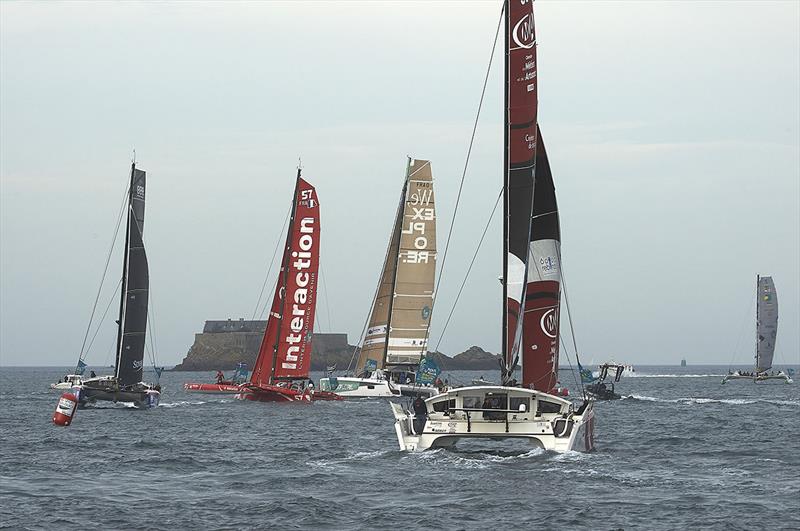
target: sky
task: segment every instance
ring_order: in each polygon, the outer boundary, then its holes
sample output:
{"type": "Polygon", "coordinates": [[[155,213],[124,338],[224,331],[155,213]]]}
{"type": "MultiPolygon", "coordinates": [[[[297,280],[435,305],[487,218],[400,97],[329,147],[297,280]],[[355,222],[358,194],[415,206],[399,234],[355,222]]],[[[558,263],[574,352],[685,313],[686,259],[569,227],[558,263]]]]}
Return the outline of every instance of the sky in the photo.
{"type": "MultiPolygon", "coordinates": [[[[78,3],[0,2],[0,365],[74,365],[82,343],[127,184],[131,155],[148,174],[145,238],[149,258],[154,339],[159,365],[178,364],[207,319],[252,318],[264,278],[272,289],[276,272],[266,273],[290,202],[299,158],[306,178],[316,185],[321,204],[323,292],[318,309],[319,331],[347,332],[352,344],[360,336],[377,282],[408,156],[431,160],[435,180],[440,252],[445,243],[500,10],[501,2],[330,2],[106,2],[78,3]]],[[[800,364],[800,2],[563,2],[536,0],[540,122],[554,176],[561,215],[564,280],[578,348],[585,363],[614,359],[636,364],[751,363],[754,338],[754,289],[757,273],[774,277],[781,307],[776,359],[800,364]]],[[[431,346],[451,356],[475,344],[497,353],[501,336],[501,227],[495,218],[443,337],[444,324],[502,183],[502,56],[496,54],[433,317],[431,346]]],[[[86,361],[111,364],[115,330],[113,304],[86,361]]],[[[118,240],[98,311],[111,300],[122,267],[118,240]]]]}

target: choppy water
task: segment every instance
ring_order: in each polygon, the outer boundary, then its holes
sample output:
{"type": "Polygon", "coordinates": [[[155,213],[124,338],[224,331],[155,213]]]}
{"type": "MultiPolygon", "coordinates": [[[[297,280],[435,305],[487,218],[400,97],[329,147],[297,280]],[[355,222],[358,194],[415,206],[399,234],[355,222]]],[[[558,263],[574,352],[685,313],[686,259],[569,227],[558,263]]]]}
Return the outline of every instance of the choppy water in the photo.
{"type": "MultiPolygon", "coordinates": [[[[146,412],[122,407],[78,411],[74,424],[66,429],[51,425],[58,394],[47,386],[64,374],[63,369],[1,368],[0,373],[0,527],[18,529],[97,529],[418,528],[469,529],[533,527],[547,529],[800,529],[800,384],[758,384],[742,381],[721,385],[722,367],[638,367],[638,377],[623,379],[616,389],[630,398],[597,404],[596,451],[590,454],[551,454],[515,443],[481,443],[417,454],[399,452],[387,402],[366,400],[307,404],[263,404],[182,392],[183,381],[210,381],[212,373],[164,373],[161,407],[146,412]]],[[[468,382],[479,373],[456,373],[452,376],[468,382]]]]}

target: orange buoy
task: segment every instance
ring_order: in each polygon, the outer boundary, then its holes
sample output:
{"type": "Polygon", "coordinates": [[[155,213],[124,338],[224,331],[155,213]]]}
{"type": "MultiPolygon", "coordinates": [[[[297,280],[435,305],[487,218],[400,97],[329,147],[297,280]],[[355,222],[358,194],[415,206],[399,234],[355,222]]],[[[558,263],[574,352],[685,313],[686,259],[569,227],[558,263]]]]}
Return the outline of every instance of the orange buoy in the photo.
{"type": "Polygon", "coordinates": [[[78,403],[77,397],[72,392],[66,392],[60,396],[53,418],[53,423],[62,426],[69,426],[71,423],[76,411],[78,403]]]}

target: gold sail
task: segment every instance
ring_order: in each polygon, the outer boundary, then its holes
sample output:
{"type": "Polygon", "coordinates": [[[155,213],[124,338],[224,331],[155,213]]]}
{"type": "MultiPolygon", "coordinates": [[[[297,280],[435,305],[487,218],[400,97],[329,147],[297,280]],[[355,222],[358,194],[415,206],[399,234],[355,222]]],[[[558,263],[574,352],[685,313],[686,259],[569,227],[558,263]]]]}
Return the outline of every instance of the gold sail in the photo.
{"type": "Polygon", "coordinates": [[[428,328],[433,307],[436,248],[435,210],[432,173],[429,161],[409,159],[402,199],[396,218],[368,328],[362,346],[357,367],[358,371],[380,369],[386,365],[417,364],[427,349],[428,328]]]}

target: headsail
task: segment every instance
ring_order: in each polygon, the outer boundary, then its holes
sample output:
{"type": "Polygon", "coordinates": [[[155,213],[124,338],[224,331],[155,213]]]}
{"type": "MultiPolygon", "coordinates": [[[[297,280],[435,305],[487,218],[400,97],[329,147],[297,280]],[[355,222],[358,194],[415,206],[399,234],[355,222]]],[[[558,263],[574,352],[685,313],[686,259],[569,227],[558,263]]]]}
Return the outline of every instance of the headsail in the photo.
{"type": "Polygon", "coordinates": [[[318,277],[320,234],[319,204],[315,188],[300,177],[300,170],[298,170],[293,207],[281,267],[265,332],[250,382],[257,385],[272,384],[279,380],[303,379],[308,377],[311,361],[312,334],[315,312],[318,277]]]}
{"type": "Polygon", "coordinates": [[[147,259],[143,242],[146,172],[135,168],[135,162],[131,167],[131,178],[128,203],[128,214],[123,266],[123,281],[121,294],[115,375],[120,386],[126,386],[141,382],[142,378],[148,306],[149,284],[149,276],[147,259]]]}
{"type": "Polygon", "coordinates": [[[532,0],[507,0],[505,5],[506,43],[505,68],[506,81],[504,196],[504,269],[503,354],[506,364],[512,369],[517,358],[522,334],[522,309],[524,305],[533,194],[536,148],[537,98],[537,83],[536,44],[532,0]]]}
{"type": "Polygon", "coordinates": [[[396,217],[377,294],[357,365],[358,371],[382,368],[386,365],[417,364],[427,351],[428,328],[433,305],[436,250],[436,217],[430,161],[409,159],[401,202],[396,217]]]}
{"type": "Polygon", "coordinates": [[[757,339],[756,372],[763,372],[771,369],[773,360],[777,332],[778,310],[778,304],[777,295],[772,277],[759,277],[757,284],[757,339]]]}
{"type": "Polygon", "coordinates": [[[560,262],[560,225],[554,183],[541,132],[537,130],[539,136],[536,157],[536,171],[532,221],[531,226],[528,277],[525,306],[522,357],[522,385],[549,393],[556,385],[558,377],[561,267],[560,262]]]}

